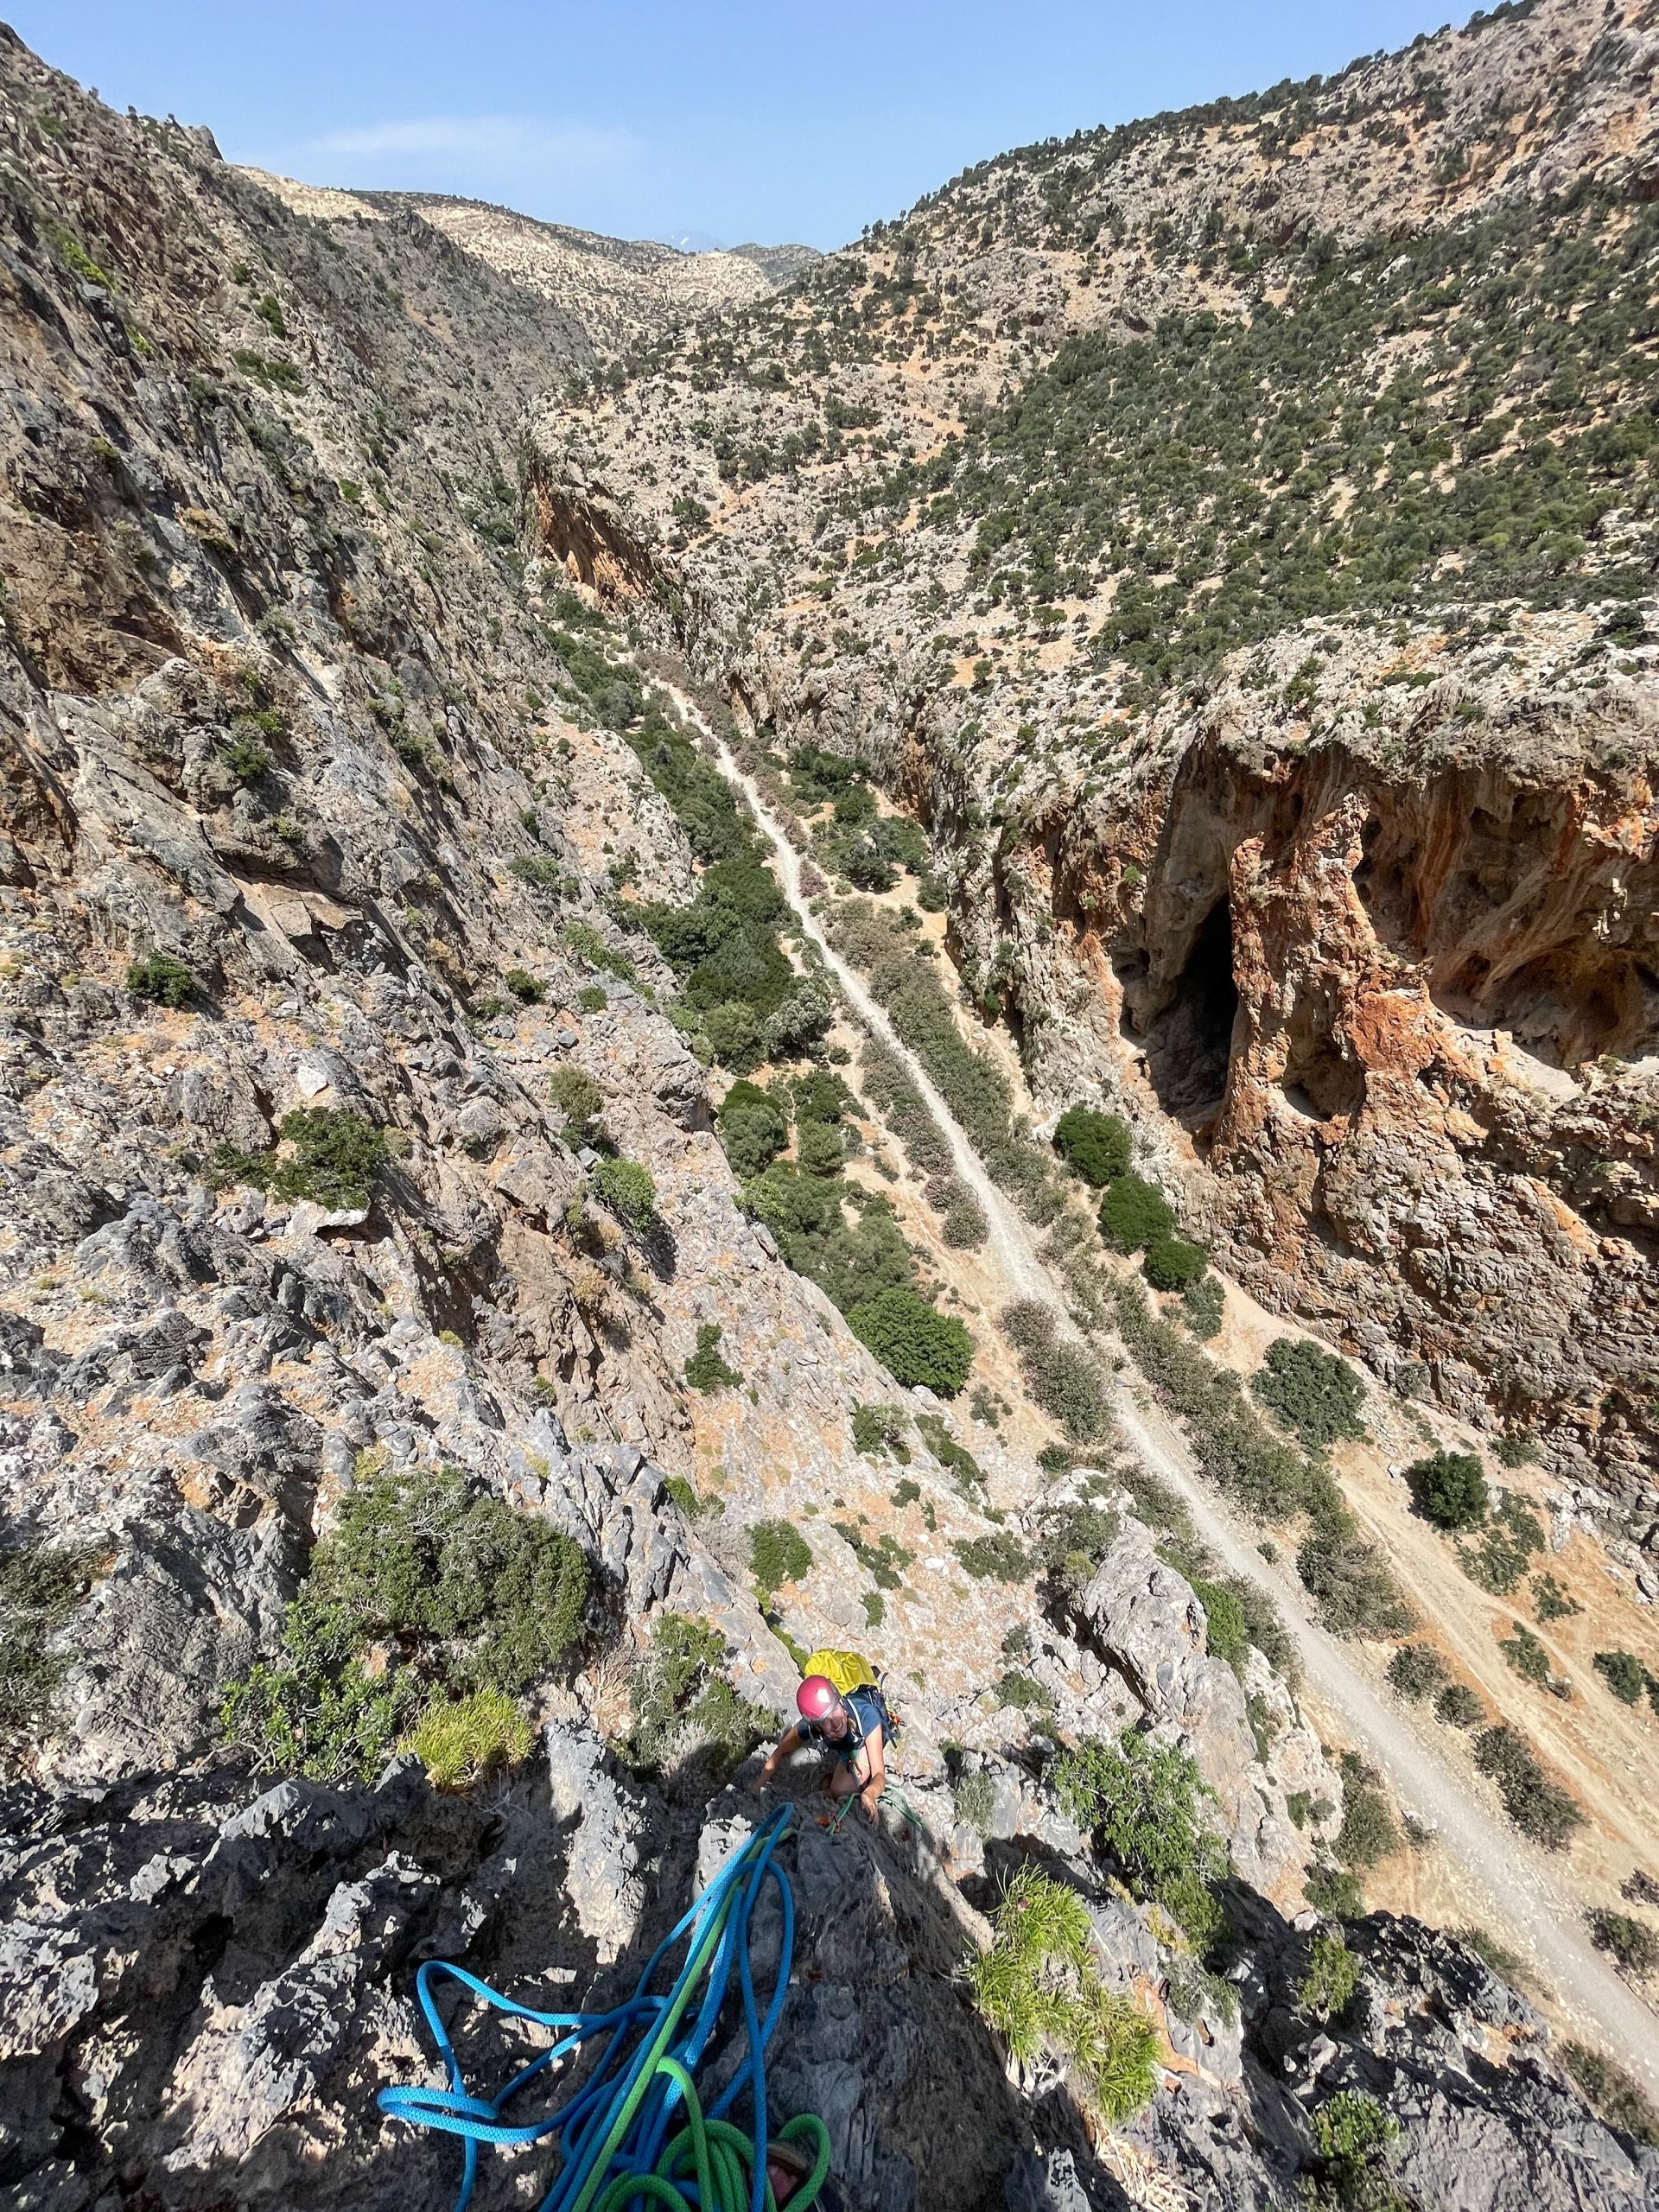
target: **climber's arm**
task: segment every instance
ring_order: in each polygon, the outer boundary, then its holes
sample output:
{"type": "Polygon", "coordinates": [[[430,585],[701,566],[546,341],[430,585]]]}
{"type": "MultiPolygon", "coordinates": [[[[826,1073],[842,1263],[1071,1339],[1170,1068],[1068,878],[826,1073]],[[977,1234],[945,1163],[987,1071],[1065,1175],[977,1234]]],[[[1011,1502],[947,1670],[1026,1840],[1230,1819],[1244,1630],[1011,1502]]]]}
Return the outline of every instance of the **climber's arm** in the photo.
{"type": "Polygon", "coordinates": [[[800,1746],[804,1738],[799,1726],[791,1726],[785,1732],[774,1749],[763,1764],[756,1778],[756,1787],[762,1789],[770,1787],[781,1766],[800,1746]]]}
{"type": "Polygon", "coordinates": [[[878,1725],[868,1734],[861,1760],[861,1799],[872,1822],[878,1821],[880,1802],[886,1785],[883,1729],[878,1725]]]}

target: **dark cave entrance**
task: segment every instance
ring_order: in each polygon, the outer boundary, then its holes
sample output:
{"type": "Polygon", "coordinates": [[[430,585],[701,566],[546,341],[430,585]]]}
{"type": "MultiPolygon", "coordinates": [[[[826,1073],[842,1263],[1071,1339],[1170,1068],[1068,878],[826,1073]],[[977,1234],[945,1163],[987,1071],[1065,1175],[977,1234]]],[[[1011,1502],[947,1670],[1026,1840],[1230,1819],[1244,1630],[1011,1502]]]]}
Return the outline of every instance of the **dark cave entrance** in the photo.
{"type": "Polygon", "coordinates": [[[1233,975],[1233,941],[1230,903],[1224,896],[1213,906],[1201,927],[1164,1007],[1146,1034],[1147,1069],[1154,1090],[1165,1112],[1188,1123],[1201,1122],[1217,1110],[1224,1094],[1239,995],[1233,975]]]}

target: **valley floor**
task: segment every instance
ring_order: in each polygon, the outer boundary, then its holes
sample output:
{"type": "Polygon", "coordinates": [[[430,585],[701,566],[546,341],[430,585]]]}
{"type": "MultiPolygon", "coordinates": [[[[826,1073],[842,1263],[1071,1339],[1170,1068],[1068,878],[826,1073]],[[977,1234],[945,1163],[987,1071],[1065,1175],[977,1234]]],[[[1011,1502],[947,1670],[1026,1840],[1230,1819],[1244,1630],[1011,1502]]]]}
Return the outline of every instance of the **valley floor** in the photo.
{"type": "MultiPolygon", "coordinates": [[[[1659,1859],[1650,1812],[1659,1796],[1650,1729],[1622,1713],[1610,1732],[1599,1712],[1586,1726],[1580,1700],[1565,1725],[1532,1709],[1551,1700],[1535,1692],[1520,1721],[1569,1775],[1592,1811],[1592,1828],[1566,1861],[1546,1857],[1485,1808],[1471,1770],[1452,1763],[1400,1701],[1387,1694],[1361,1649],[1342,1647],[1313,1619],[1293,1572],[1262,1558],[1255,1538],[1201,1485],[1180,1433],[1124,1369],[1116,1407],[1124,1439],[1148,1468],[1185,1497],[1199,1534],[1230,1571],[1267,1592],[1291,1626],[1306,1669],[1308,1703],[1327,1737],[1348,1742],[1377,1762],[1419,1828],[1419,1837],[1372,1885],[1376,1900],[1456,1926],[1485,1926],[1535,1964],[1543,1994],[1573,2033],[1604,2041],[1652,2088],[1659,2091],[1659,2036],[1655,2013],[1592,1944],[1582,1926],[1585,1903],[1608,1899],[1632,1851],[1659,1859]]],[[[1065,1308],[1064,1287],[1037,1248],[1033,1230],[988,1175],[951,1113],[855,969],[832,947],[802,887],[802,861],[755,783],[683,694],[675,694],[679,709],[709,733],[723,770],[744,793],[771,843],[779,878],[803,933],[817,948],[860,1019],[899,1056],[950,1142],[957,1170],[982,1207],[992,1230],[982,1252],[966,1255],[979,1303],[992,1314],[1013,1300],[1036,1299],[1065,1308]]],[[[1505,1609],[1465,1580],[1446,1541],[1410,1514],[1379,1448],[1344,1447],[1338,1472],[1361,1518],[1394,1558],[1413,1597],[1452,1657],[1506,1718],[1520,1700],[1492,1637],[1491,1622],[1505,1609]]],[[[1228,1283],[1229,1330],[1219,1351],[1243,1370],[1257,1365],[1263,1339],[1285,1329],[1228,1283]]],[[[1588,1625],[1605,1641],[1611,1593],[1599,1564],[1589,1570],[1603,1585],[1588,1625]]],[[[1615,1602],[1625,1638],[1647,1628],[1627,1600],[1615,1602]]],[[[1019,1084],[1016,1056],[999,1048],[998,1059],[1019,1084]]]]}

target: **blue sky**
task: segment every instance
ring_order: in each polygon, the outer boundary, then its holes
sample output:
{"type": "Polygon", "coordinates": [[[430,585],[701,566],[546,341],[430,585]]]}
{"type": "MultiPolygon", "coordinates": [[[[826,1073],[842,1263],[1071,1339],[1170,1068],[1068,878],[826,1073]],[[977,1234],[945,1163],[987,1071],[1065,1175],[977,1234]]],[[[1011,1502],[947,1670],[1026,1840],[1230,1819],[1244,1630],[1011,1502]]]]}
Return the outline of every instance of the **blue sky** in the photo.
{"type": "Polygon", "coordinates": [[[903,207],[968,164],[1013,145],[1339,67],[1357,54],[1402,44],[1446,19],[1428,0],[492,0],[469,6],[362,0],[10,0],[9,19],[29,45],[117,105],[212,125],[226,156],[320,182],[454,192],[503,202],[537,216],[626,236],[802,241],[828,249],[903,207]]]}

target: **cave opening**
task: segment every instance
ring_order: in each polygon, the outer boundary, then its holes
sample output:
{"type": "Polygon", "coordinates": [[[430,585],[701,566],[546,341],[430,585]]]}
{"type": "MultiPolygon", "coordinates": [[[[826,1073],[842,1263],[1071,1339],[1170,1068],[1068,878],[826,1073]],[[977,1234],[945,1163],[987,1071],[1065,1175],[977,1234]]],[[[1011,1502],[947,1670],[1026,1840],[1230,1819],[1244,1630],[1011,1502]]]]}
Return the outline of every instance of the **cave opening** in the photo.
{"type": "Polygon", "coordinates": [[[1230,903],[1224,896],[1215,904],[1203,924],[1162,1010],[1146,1033],[1147,1071],[1162,1109],[1192,1127],[1214,1115],[1224,1095],[1239,995],[1233,976],[1233,939],[1230,903]]]}

